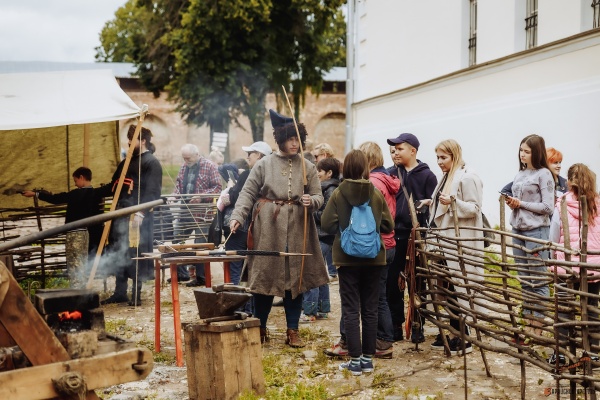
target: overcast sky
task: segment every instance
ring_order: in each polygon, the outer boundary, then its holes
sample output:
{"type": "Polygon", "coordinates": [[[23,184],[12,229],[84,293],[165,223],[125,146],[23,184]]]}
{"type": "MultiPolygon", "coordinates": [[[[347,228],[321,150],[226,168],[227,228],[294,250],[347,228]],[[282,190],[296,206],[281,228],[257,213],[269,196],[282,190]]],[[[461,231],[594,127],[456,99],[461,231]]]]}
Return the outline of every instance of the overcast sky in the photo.
{"type": "Polygon", "coordinates": [[[99,46],[99,34],[105,23],[114,18],[115,11],[121,6],[125,4],[127,0],[0,0],[0,61],[45,61],[68,62],[94,62],[95,47],[99,46]]]}

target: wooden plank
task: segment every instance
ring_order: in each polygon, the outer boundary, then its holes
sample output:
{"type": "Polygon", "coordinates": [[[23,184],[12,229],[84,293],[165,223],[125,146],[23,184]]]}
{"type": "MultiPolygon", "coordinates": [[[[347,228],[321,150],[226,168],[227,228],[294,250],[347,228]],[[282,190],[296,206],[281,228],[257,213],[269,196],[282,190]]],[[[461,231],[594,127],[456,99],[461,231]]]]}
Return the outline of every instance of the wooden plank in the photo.
{"type": "Polygon", "coordinates": [[[185,359],[186,363],[186,368],[188,380],[188,395],[190,399],[198,399],[199,395],[198,391],[199,385],[198,379],[201,372],[196,370],[201,366],[196,366],[196,362],[197,356],[200,352],[198,337],[196,333],[192,329],[188,329],[186,325],[184,332],[185,359]]]}
{"type": "Polygon", "coordinates": [[[12,337],[8,332],[2,323],[0,321],[0,347],[11,347],[16,345],[16,343],[12,337]]]}
{"type": "Polygon", "coordinates": [[[73,360],[0,373],[0,399],[9,399],[32,400],[61,397],[55,390],[51,380],[59,378],[66,372],[78,372],[84,377],[88,390],[106,387],[127,382],[141,380],[148,376],[153,367],[153,360],[151,351],[147,349],[137,348],[116,353],[101,355],[90,358],[73,360]],[[140,370],[134,369],[136,365],[140,365],[140,370]]]}
{"type": "MultiPolygon", "coordinates": [[[[0,282],[5,286],[8,274],[8,287],[3,300],[0,304],[0,322],[28,359],[35,366],[70,360],[67,352],[22,290],[13,276],[9,274],[5,265],[0,262],[0,282]]],[[[90,389],[85,398],[89,400],[98,400],[97,395],[90,389]]],[[[21,398],[19,397],[5,397],[0,394],[0,398],[21,398]]],[[[29,368],[20,371],[29,371],[29,368]]],[[[3,374],[14,373],[10,371],[3,374]]],[[[0,384],[0,386],[9,386],[0,384]]]]}
{"type": "Polygon", "coordinates": [[[135,348],[136,344],[132,341],[124,340],[117,341],[113,339],[103,339],[98,341],[98,346],[96,355],[106,354],[135,348]]]}
{"type": "MultiPolygon", "coordinates": [[[[8,283],[9,286],[4,301],[0,307],[0,321],[34,366],[69,360],[70,359],[68,354],[41,316],[35,309],[14,278],[10,275],[8,283]]],[[[5,266],[0,264],[0,269],[6,270],[5,266]]]]}

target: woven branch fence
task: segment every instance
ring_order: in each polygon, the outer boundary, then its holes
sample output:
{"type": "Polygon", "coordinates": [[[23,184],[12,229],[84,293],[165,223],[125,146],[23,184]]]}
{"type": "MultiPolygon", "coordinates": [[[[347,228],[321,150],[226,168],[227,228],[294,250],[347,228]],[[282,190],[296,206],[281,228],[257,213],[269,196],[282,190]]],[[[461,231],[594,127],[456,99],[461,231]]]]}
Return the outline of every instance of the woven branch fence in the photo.
{"type": "MultiPolygon", "coordinates": [[[[561,245],[546,240],[534,239],[506,231],[505,206],[501,197],[500,202],[501,218],[500,229],[464,227],[438,228],[416,228],[411,243],[416,251],[410,259],[414,261],[416,274],[410,274],[410,260],[406,269],[413,289],[409,300],[424,318],[438,327],[471,342],[478,348],[489,377],[492,373],[486,358],[486,352],[502,353],[520,360],[521,386],[521,398],[525,400],[526,363],[553,374],[558,390],[561,381],[569,381],[571,398],[575,399],[577,385],[588,389],[584,392],[592,399],[596,398],[595,390],[600,390],[600,374],[594,374],[594,367],[600,367],[600,361],[595,357],[600,351],[599,284],[592,279],[592,275],[600,273],[600,264],[586,263],[586,256],[600,253],[587,251],[587,208],[583,197],[580,202],[582,213],[581,242],[561,245]],[[565,260],[543,259],[539,256],[551,250],[565,252],[565,260]],[[565,356],[566,365],[549,364],[546,357],[554,352],[565,356]],[[525,248],[512,242],[523,240],[535,243],[534,248],[525,248]],[[517,248],[525,253],[525,257],[514,257],[513,252],[517,248]],[[496,234],[494,239],[484,239],[484,231],[496,234]],[[566,272],[558,274],[554,266],[561,266],[566,272]],[[484,240],[490,241],[491,245],[482,250],[484,240]],[[466,338],[464,326],[470,329],[470,336],[466,338]],[[450,318],[455,319],[454,328],[450,323],[450,318]]],[[[562,219],[566,219],[566,208],[562,208],[562,219]]],[[[556,390],[558,399],[561,391],[556,390]]],[[[455,210],[455,202],[450,206],[455,210]]]]}
{"type": "MultiPolygon", "coordinates": [[[[154,208],[154,238],[158,243],[169,242],[173,243],[190,242],[206,242],[209,227],[216,214],[216,201],[218,195],[209,194],[205,195],[169,195],[170,203],[154,208]]],[[[28,278],[40,283],[45,288],[46,279],[52,277],[68,277],[65,250],[65,233],[57,236],[34,242],[29,245],[11,249],[0,254],[0,258],[19,282],[28,278]]],[[[64,224],[66,205],[40,205],[35,197],[33,207],[21,208],[0,208],[0,242],[12,240],[24,235],[38,232],[64,224]]],[[[104,209],[109,210],[110,197],[104,205],[104,209]]],[[[98,274],[98,278],[105,278],[102,274],[98,274]]],[[[92,260],[96,253],[91,251],[92,260]]]]}

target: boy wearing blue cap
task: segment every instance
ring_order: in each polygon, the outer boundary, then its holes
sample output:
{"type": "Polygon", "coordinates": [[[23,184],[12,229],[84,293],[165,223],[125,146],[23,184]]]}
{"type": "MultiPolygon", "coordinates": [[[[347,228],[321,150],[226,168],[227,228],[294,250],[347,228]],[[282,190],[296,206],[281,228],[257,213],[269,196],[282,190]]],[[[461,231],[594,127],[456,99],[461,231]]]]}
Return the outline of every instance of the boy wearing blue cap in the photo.
{"type": "MultiPolygon", "coordinates": [[[[398,137],[386,140],[388,144],[395,147],[393,158],[395,164],[387,170],[390,174],[399,178],[401,183],[401,188],[396,195],[395,235],[396,245],[396,251],[395,258],[388,272],[387,288],[387,297],[394,327],[394,337],[396,341],[403,340],[402,325],[405,321],[404,308],[404,288],[399,286],[399,278],[404,272],[406,263],[408,244],[412,228],[412,223],[408,201],[408,197],[412,196],[418,215],[419,224],[424,227],[429,217],[429,211],[427,207],[421,204],[421,200],[430,199],[437,184],[437,178],[427,165],[417,159],[417,154],[420,144],[416,136],[410,133],[402,133],[398,137]]],[[[423,318],[415,316],[411,332],[411,342],[420,343],[424,341],[423,328],[423,318]]]]}

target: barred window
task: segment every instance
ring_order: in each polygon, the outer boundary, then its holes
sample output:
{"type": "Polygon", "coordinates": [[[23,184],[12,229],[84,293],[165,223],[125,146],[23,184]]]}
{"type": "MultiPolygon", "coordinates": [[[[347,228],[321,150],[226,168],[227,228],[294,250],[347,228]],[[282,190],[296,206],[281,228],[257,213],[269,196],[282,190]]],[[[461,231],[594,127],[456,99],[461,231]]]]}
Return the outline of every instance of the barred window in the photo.
{"type": "Polygon", "coordinates": [[[600,0],[592,0],[591,6],[593,9],[593,28],[597,28],[600,27],[600,0]]]}
{"type": "Polygon", "coordinates": [[[529,49],[537,46],[537,37],[538,15],[538,0],[527,0],[526,5],[527,9],[526,10],[525,26],[526,34],[526,48],[529,49]]]}
{"type": "Polygon", "coordinates": [[[470,18],[469,41],[468,45],[469,53],[469,66],[472,66],[476,64],[476,48],[477,36],[477,0],[470,0],[470,18]]]}

